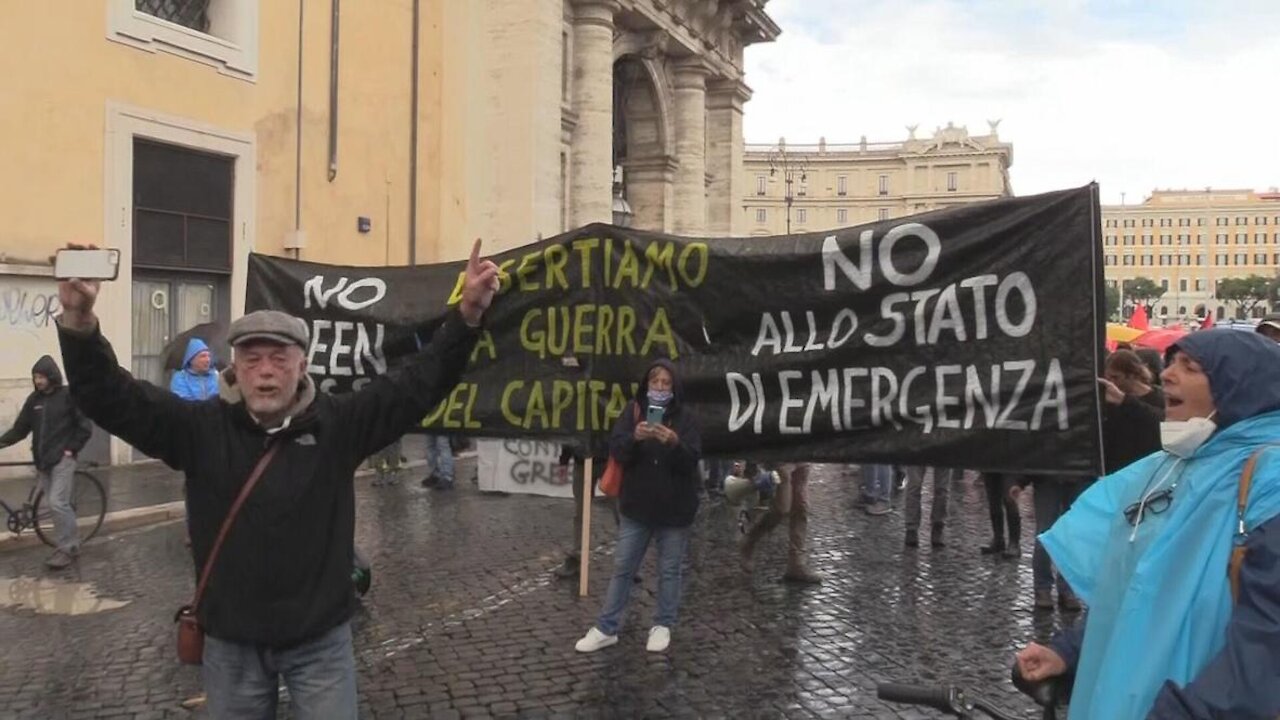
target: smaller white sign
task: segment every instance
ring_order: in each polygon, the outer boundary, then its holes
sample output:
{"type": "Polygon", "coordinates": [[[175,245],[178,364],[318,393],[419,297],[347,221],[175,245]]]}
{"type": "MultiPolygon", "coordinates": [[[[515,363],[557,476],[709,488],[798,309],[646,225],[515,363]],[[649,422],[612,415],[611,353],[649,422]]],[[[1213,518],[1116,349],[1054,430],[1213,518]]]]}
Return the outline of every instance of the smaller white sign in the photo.
{"type": "Polygon", "coordinates": [[[478,484],[481,491],[572,498],[572,465],[561,467],[559,463],[561,445],[557,442],[523,439],[506,439],[500,440],[478,439],[477,444],[478,466],[478,484]]]}

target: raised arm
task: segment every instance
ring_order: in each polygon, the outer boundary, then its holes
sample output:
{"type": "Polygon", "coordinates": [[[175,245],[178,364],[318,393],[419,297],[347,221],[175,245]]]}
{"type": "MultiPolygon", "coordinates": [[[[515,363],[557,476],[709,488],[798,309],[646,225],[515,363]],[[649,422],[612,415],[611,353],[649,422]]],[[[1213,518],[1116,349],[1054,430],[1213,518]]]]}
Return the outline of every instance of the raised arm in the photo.
{"type": "Polygon", "coordinates": [[[450,312],[425,347],[404,366],[371,383],[361,390],[338,399],[339,415],[347,425],[362,455],[371,455],[393,442],[429,413],[452,389],[460,380],[472,350],[479,337],[481,320],[499,289],[498,266],[491,261],[480,259],[481,240],[476,240],[466,267],[462,297],[457,311],[450,312]]]}
{"type": "Polygon", "coordinates": [[[63,314],[58,318],[58,333],[65,369],[73,399],[81,412],[108,432],[121,438],[148,455],[162,460],[172,467],[182,469],[189,450],[194,444],[190,430],[194,416],[193,407],[164,390],[134,378],[120,366],[111,346],[101,334],[94,308],[100,285],[97,281],[63,280],[58,285],[63,314]]]}

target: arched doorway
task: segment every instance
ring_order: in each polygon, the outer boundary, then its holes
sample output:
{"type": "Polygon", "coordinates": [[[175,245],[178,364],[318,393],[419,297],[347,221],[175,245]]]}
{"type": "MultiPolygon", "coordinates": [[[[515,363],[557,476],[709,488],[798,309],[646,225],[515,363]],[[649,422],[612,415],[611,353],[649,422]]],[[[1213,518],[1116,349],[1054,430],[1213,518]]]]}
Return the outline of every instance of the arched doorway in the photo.
{"type": "Polygon", "coordinates": [[[634,214],[633,227],[647,230],[668,231],[670,227],[675,162],[670,157],[667,107],[660,74],[650,61],[638,55],[630,54],[621,57],[614,63],[613,142],[614,168],[622,167],[622,191],[634,214]]]}

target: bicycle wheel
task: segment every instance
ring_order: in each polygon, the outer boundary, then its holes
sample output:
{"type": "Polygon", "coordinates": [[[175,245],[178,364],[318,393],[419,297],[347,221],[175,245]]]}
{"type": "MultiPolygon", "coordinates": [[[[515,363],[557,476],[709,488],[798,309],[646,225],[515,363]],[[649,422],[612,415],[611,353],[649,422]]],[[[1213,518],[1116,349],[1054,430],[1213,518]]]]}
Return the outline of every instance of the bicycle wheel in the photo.
{"type": "MultiPolygon", "coordinates": [[[[100,481],[90,473],[77,470],[74,475],[71,506],[76,515],[79,534],[79,543],[85,543],[97,534],[105,518],[107,502],[106,493],[100,481]]],[[[44,543],[52,547],[56,546],[52,512],[45,502],[45,496],[42,492],[37,494],[33,504],[33,511],[35,518],[35,531],[44,543]]]]}

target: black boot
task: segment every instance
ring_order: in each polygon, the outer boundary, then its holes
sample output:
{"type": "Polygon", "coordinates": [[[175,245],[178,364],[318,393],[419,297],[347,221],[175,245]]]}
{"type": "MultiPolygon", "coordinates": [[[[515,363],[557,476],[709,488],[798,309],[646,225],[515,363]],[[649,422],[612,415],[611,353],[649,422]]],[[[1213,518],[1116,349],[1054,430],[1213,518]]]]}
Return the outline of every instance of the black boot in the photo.
{"type": "Polygon", "coordinates": [[[1002,554],[1005,550],[1005,541],[1001,538],[995,538],[989,545],[981,546],[980,551],[982,555],[995,555],[1002,554]]]}

